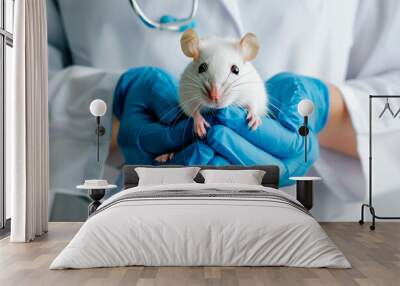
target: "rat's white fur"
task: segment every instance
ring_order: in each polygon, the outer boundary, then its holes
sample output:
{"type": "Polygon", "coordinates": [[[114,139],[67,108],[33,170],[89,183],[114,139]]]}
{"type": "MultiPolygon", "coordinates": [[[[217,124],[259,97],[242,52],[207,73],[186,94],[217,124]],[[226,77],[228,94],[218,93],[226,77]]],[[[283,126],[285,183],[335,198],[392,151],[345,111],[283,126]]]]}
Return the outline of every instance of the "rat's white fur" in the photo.
{"type": "Polygon", "coordinates": [[[264,116],[267,110],[267,97],[263,80],[250,62],[244,62],[240,48],[239,40],[224,39],[213,37],[211,38],[201,39],[199,43],[200,57],[194,60],[188,65],[184,71],[180,81],[180,104],[182,109],[186,115],[193,117],[197,111],[203,111],[209,109],[217,109],[232,105],[240,106],[259,117],[264,116]],[[221,99],[217,104],[211,101],[207,96],[207,90],[209,90],[212,82],[216,85],[217,89],[221,92],[221,99]],[[208,66],[208,71],[198,74],[198,67],[205,61],[208,66]],[[231,65],[237,65],[239,69],[238,76],[231,72],[231,65]]]}
{"type": "MultiPolygon", "coordinates": [[[[193,46],[188,46],[183,49],[185,54],[194,55],[197,57],[188,65],[184,71],[180,81],[180,105],[184,113],[190,117],[194,117],[194,127],[195,131],[200,137],[204,137],[206,133],[205,126],[209,127],[209,123],[205,121],[200,112],[208,110],[223,108],[232,105],[240,106],[248,111],[249,128],[256,129],[261,122],[261,117],[266,115],[268,99],[263,80],[250,62],[244,60],[245,55],[249,56],[253,53],[255,55],[257,51],[242,51],[239,40],[222,39],[213,37],[198,41],[198,49],[193,53],[193,46]],[[217,103],[209,99],[208,94],[211,88],[211,84],[215,85],[221,96],[217,103]],[[208,69],[206,72],[198,73],[199,67],[203,62],[207,63],[208,69]],[[239,69],[239,74],[237,75],[231,72],[232,65],[236,65],[239,69]]],[[[171,159],[174,153],[159,155],[154,161],[165,162],[171,159]]],[[[192,45],[185,42],[193,39],[185,39],[184,44],[192,45]]],[[[196,39],[195,43],[197,43],[197,34],[196,39]]]]}

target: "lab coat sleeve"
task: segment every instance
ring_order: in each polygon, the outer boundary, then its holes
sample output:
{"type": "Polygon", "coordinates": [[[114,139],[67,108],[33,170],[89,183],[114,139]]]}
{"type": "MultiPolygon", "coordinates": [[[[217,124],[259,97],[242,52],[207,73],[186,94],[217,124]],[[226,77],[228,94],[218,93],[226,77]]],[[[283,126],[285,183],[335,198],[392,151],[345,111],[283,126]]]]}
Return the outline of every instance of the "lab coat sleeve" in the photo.
{"type": "Polygon", "coordinates": [[[111,128],[113,93],[117,82],[122,72],[112,72],[94,68],[74,65],[68,45],[68,40],[65,35],[61,17],[58,10],[57,1],[47,0],[49,71],[49,120],[50,160],[51,172],[50,185],[52,193],[59,192],[76,193],[75,185],[82,183],[84,179],[101,177],[102,168],[107,157],[111,138],[111,128]],[[96,122],[95,118],[90,115],[89,108],[90,102],[97,98],[103,99],[107,104],[108,109],[105,115],[101,120],[106,129],[106,134],[101,138],[100,163],[96,162],[96,138],[95,134],[96,122]]]}
{"type": "MultiPolygon", "coordinates": [[[[336,83],[342,93],[357,136],[358,151],[361,162],[366,184],[368,179],[369,147],[369,95],[400,95],[400,54],[399,50],[400,42],[400,1],[394,0],[387,0],[383,1],[360,1],[354,27],[353,44],[350,54],[346,81],[342,83],[336,83]]],[[[400,152],[398,147],[400,126],[398,118],[394,119],[388,112],[380,120],[378,117],[384,107],[386,100],[382,98],[373,100],[372,116],[373,128],[373,165],[374,195],[381,195],[396,190],[400,184],[400,177],[397,171],[400,164],[400,152]]],[[[392,108],[395,113],[400,109],[400,99],[389,100],[392,108]]]]}

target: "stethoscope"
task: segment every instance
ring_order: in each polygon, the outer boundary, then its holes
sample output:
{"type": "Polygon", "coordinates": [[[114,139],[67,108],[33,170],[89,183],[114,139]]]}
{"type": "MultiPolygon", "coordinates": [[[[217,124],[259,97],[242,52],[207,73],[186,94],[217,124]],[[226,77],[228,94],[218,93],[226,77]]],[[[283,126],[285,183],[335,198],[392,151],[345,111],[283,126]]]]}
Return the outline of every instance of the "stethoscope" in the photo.
{"type": "Polygon", "coordinates": [[[153,29],[157,29],[167,31],[182,32],[186,30],[195,26],[195,21],[194,19],[197,13],[199,0],[192,0],[192,6],[191,13],[188,18],[178,19],[172,16],[168,16],[166,15],[161,17],[158,21],[150,18],[146,16],[138,4],[136,0],[129,0],[130,3],[135,13],[144,24],[148,27],[153,29]]]}

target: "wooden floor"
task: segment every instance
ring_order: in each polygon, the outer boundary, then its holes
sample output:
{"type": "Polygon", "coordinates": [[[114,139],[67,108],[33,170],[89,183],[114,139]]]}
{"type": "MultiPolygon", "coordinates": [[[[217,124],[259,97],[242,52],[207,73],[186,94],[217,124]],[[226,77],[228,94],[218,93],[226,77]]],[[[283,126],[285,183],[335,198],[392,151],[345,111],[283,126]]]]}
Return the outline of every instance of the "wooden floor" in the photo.
{"type": "Polygon", "coordinates": [[[337,223],[321,224],[352,264],[353,268],[348,270],[330,269],[311,269],[280,267],[134,267],[91,269],[85,270],[48,270],[48,266],[81,226],[79,223],[51,223],[49,233],[45,236],[30,244],[10,244],[7,238],[0,241],[0,286],[35,285],[73,286],[78,285],[138,285],[142,286],[163,285],[171,286],[186,285],[225,285],[229,286],[240,285],[250,286],[273,285],[380,285],[385,286],[400,285],[400,223],[379,222],[375,232],[370,231],[367,225],[361,226],[355,223],[337,223]]]}

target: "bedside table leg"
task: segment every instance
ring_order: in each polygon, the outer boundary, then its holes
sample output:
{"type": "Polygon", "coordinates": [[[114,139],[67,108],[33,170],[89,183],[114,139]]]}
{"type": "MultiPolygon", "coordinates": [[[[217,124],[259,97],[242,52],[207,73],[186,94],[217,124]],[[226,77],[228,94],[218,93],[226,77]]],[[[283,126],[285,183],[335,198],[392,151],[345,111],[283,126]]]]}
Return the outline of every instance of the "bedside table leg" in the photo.
{"type": "Polygon", "coordinates": [[[88,215],[90,216],[91,214],[97,210],[97,209],[101,204],[100,200],[104,197],[105,193],[105,189],[92,189],[90,190],[89,191],[89,196],[93,201],[88,207],[88,215]]]}
{"type": "Polygon", "coordinates": [[[93,201],[93,202],[89,204],[88,209],[88,216],[89,216],[97,210],[97,208],[102,204],[98,201],[93,201]]]}
{"type": "Polygon", "coordinates": [[[296,197],[298,201],[302,203],[305,208],[309,210],[313,207],[313,181],[303,181],[299,180],[296,184],[296,197]]]}

